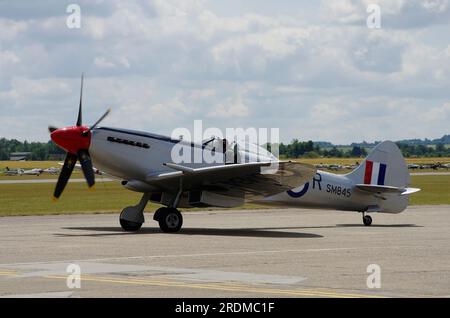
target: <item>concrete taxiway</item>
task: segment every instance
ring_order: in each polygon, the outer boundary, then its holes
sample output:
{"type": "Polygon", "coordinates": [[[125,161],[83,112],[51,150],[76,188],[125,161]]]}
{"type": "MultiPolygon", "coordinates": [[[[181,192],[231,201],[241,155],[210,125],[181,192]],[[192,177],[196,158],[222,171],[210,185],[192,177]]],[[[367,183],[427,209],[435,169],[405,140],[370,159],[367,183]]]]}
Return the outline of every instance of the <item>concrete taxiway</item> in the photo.
{"type": "Polygon", "coordinates": [[[139,233],[123,233],[118,224],[118,215],[79,215],[0,218],[0,296],[7,297],[277,297],[450,297],[450,206],[423,206],[410,208],[400,215],[373,214],[374,224],[370,227],[362,226],[360,214],[353,213],[313,210],[288,209],[188,212],[184,213],[184,228],[179,234],[162,234],[150,214],[146,214],[147,222],[139,233]],[[371,263],[380,269],[379,288],[369,288],[367,283],[371,263]],[[81,272],[80,288],[68,288],[77,286],[76,276],[78,268],[81,272]]]}

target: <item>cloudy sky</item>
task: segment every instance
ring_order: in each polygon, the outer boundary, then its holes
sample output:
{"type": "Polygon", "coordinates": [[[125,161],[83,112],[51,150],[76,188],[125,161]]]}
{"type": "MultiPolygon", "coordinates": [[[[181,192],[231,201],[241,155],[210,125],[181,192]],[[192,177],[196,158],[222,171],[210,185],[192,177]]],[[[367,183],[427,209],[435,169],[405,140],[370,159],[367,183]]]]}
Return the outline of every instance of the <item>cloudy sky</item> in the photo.
{"type": "Polygon", "coordinates": [[[282,141],[289,141],[294,138],[331,141],[335,143],[412,138],[437,138],[450,132],[450,0],[340,0],[321,1],[285,0],[155,0],[137,1],[101,0],[70,0],[8,1],[0,0],[0,137],[44,141],[48,140],[47,125],[66,126],[75,123],[78,103],[80,74],[85,71],[84,120],[90,124],[110,106],[113,110],[103,125],[133,128],[170,135],[174,127],[192,128],[194,119],[203,119],[205,127],[279,127],[282,141]],[[381,9],[381,29],[368,29],[366,22],[369,15],[366,10],[369,3],[378,3],[381,9]],[[74,2],[81,7],[81,28],[68,28],[66,8],[74,2]]]}

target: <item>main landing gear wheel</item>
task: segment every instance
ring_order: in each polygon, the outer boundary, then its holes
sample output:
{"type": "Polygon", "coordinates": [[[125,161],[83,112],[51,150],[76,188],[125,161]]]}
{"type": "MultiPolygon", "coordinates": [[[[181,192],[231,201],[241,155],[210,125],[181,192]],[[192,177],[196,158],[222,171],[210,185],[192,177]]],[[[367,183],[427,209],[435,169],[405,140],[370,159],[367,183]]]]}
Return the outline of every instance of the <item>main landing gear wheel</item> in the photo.
{"type": "MultiPolygon", "coordinates": [[[[129,232],[134,232],[138,231],[141,227],[143,223],[130,221],[128,220],[123,219],[120,216],[120,224],[123,230],[129,232]]],[[[122,211],[121,215],[122,217],[122,212],[123,213],[122,211]]]]}
{"type": "Polygon", "coordinates": [[[183,218],[181,213],[175,208],[159,208],[155,214],[155,218],[158,222],[161,230],[166,233],[174,233],[180,231],[183,223],[183,218]]]}
{"type": "Polygon", "coordinates": [[[363,222],[365,226],[370,226],[372,224],[372,220],[371,216],[367,215],[366,215],[364,216],[363,217],[363,222]]]}

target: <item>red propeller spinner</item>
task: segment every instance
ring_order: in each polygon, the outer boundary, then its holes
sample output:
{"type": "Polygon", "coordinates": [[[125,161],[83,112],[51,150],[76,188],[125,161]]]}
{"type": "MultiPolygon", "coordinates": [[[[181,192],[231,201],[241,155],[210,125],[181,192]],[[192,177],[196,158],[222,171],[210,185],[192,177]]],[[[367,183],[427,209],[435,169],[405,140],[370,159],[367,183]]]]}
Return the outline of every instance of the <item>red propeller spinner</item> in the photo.
{"type": "Polygon", "coordinates": [[[92,187],[95,183],[95,178],[91,159],[88,151],[90,144],[92,135],[91,131],[109,114],[110,110],[109,108],[91,127],[83,126],[82,123],[82,104],[83,82],[83,75],[82,73],[81,82],[80,101],[77,121],[75,126],[71,126],[59,129],[55,127],[49,126],[49,129],[51,140],[67,152],[63,167],[57,181],[54,193],[54,198],[59,198],[63,191],[71,175],[77,160],[79,160],[86,180],[89,187],[92,187]]]}
{"type": "Polygon", "coordinates": [[[61,148],[68,152],[73,154],[77,154],[79,150],[84,149],[89,149],[91,137],[91,133],[88,126],[73,126],[54,130],[50,136],[52,141],[58,145],[61,148]]]}

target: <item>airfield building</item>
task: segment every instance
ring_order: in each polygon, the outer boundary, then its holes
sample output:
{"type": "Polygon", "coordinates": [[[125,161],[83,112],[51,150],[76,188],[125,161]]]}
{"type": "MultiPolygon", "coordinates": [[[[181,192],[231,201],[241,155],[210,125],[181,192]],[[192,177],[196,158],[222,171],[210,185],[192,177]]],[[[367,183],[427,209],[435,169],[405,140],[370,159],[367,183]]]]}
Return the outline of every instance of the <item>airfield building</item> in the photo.
{"type": "Polygon", "coordinates": [[[31,155],[31,152],[11,152],[10,155],[9,160],[12,161],[22,161],[30,159],[31,155]]]}

